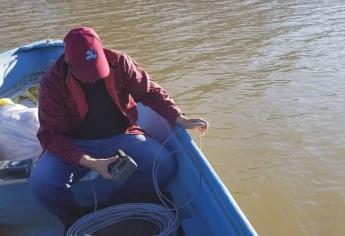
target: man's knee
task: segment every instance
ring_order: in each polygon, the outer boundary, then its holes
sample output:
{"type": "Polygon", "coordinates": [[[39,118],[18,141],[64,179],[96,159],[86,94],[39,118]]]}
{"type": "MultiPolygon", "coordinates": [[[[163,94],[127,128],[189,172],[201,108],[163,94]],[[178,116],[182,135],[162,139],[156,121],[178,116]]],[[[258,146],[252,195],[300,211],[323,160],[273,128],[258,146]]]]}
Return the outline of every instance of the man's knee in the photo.
{"type": "Polygon", "coordinates": [[[29,178],[29,186],[31,190],[37,198],[38,196],[42,197],[42,196],[45,192],[49,191],[49,184],[47,184],[47,180],[46,176],[41,175],[37,169],[35,168],[34,168],[31,173],[30,177],[29,178]]]}
{"type": "Polygon", "coordinates": [[[36,197],[43,197],[43,195],[49,194],[53,191],[55,191],[59,190],[63,191],[65,187],[64,176],[56,170],[54,172],[51,167],[52,166],[41,165],[46,163],[38,163],[38,165],[37,166],[33,168],[29,178],[29,187],[36,197]]]}

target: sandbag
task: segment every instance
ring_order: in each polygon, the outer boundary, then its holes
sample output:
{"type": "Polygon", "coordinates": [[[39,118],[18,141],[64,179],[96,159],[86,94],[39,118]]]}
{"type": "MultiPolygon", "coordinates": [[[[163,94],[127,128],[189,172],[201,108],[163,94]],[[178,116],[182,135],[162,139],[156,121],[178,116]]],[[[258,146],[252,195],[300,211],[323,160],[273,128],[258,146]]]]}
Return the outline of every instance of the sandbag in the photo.
{"type": "Polygon", "coordinates": [[[38,112],[37,108],[29,108],[23,105],[19,104],[7,103],[7,104],[0,106],[0,160],[17,160],[32,159],[36,161],[42,153],[42,148],[36,136],[38,129],[39,125],[38,116],[38,112]]]}

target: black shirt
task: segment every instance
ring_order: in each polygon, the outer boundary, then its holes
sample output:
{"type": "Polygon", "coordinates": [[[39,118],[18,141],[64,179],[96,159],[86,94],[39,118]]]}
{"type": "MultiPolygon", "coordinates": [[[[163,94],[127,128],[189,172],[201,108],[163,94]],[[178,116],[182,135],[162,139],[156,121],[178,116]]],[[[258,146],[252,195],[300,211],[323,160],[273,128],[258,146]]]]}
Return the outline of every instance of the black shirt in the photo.
{"type": "Polygon", "coordinates": [[[99,80],[94,83],[90,84],[80,83],[86,97],[88,105],[88,111],[84,118],[81,122],[79,126],[72,130],[72,137],[80,139],[95,139],[108,138],[123,133],[127,129],[129,125],[129,121],[114,103],[112,99],[108,93],[105,85],[104,80],[99,80]]]}

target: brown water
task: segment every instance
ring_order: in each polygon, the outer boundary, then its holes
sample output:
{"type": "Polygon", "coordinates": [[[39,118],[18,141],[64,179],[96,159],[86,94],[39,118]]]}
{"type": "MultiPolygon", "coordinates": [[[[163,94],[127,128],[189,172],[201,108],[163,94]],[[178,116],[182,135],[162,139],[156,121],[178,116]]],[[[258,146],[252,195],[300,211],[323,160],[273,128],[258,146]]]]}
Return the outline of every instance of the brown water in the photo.
{"type": "MultiPolygon", "coordinates": [[[[83,1],[79,0],[67,1],[38,0],[24,1],[15,0],[7,1],[0,2],[0,28],[1,50],[9,49],[27,43],[49,37],[62,38],[68,29],[74,26],[84,25],[93,27],[100,35],[107,47],[124,50],[146,68],[155,80],[165,87],[182,109],[190,116],[202,116],[211,122],[210,131],[200,140],[203,151],[254,227],[260,235],[345,235],[345,116],[344,112],[345,90],[345,3],[340,0],[318,1],[263,1],[248,1],[234,0],[174,2],[160,1],[83,1]]],[[[193,135],[198,144],[198,135],[193,135]]]]}

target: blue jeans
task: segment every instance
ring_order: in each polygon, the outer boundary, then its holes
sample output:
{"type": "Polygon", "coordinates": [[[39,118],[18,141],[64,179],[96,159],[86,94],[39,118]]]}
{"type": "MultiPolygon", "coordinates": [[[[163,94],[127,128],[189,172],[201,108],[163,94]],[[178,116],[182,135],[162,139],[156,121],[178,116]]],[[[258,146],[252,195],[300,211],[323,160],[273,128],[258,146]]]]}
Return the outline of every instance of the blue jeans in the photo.
{"type": "MultiPolygon", "coordinates": [[[[112,157],[118,149],[121,149],[127,154],[133,158],[138,165],[138,170],[132,179],[124,185],[113,191],[116,186],[109,188],[109,196],[113,193],[120,194],[119,199],[138,193],[154,193],[154,188],[152,178],[152,169],[155,156],[160,164],[158,174],[158,183],[161,188],[170,180],[176,169],[176,163],[171,154],[156,141],[143,135],[120,134],[114,137],[106,139],[88,140],[74,140],[74,143],[87,153],[96,158],[112,157]]],[[[45,152],[42,157],[37,163],[30,176],[29,183],[31,190],[41,204],[50,212],[56,215],[63,221],[67,215],[80,207],[79,203],[71,190],[71,186],[87,174],[90,170],[81,166],[72,166],[67,162],[49,152],[45,152]]],[[[104,182],[114,185],[114,182],[104,179],[104,182]]]]}

